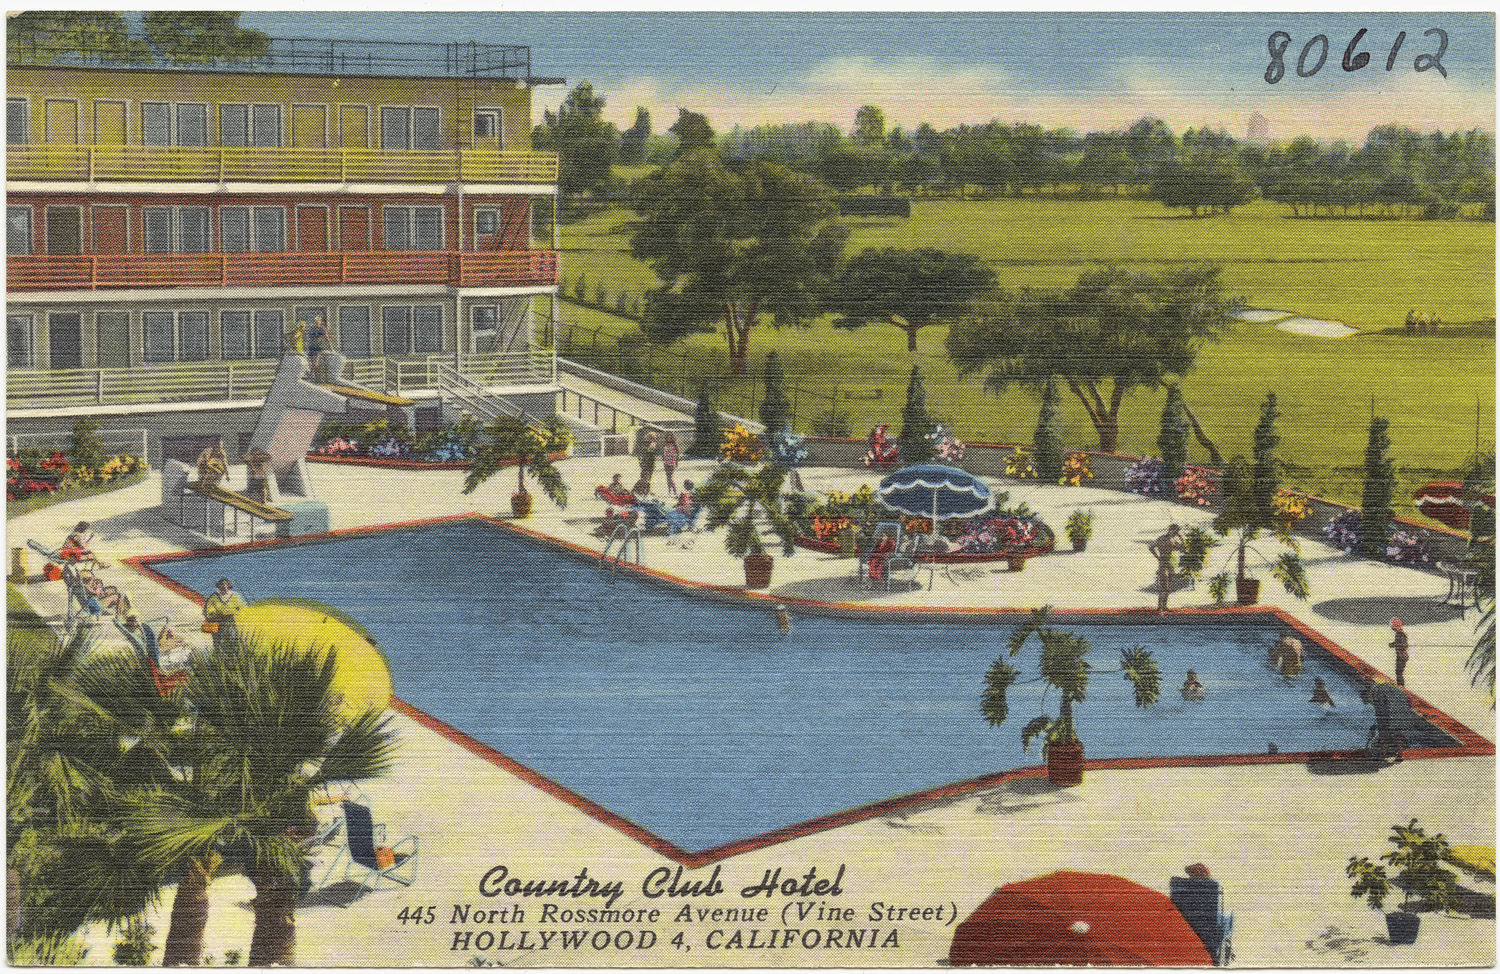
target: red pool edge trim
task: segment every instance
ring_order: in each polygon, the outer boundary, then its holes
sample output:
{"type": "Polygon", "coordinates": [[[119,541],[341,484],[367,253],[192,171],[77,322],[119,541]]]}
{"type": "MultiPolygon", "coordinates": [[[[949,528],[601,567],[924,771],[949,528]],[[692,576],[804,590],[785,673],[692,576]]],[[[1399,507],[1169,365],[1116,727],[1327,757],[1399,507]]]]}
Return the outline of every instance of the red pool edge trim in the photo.
{"type": "MultiPolygon", "coordinates": [[[[696,852],[687,851],[484,744],[393,695],[392,708],[453,743],[685,867],[698,868],[731,857],[883,815],[894,814],[1023,779],[1045,778],[1045,765],[1024,766],[938,786],[819,817],[696,852]]],[[[600,551],[524,527],[511,520],[477,513],[464,513],[393,523],[358,527],[283,539],[267,539],[228,546],[120,559],[136,570],[201,605],[206,598],[152,569],[153,563],[305,543],[471,520],[599,561],[600,551]]],[[[942,607],[876,606],[779,597],[738,587],[697,582],[622,560],[615,565],[678,589],[729,596],[754,604],[799,606],[814,614],[875,616],[893,613],[937,618],[1029,616],[1034,609],[1014,607],[942,607]]],[[[1270,617],[1292,629],[1366,679],[1394,684],[1392,679],[1308,625],[1275,606],[1228,606],[1169,610],[1165,615],[1149,607],[1071,609],[1053,608],[1053,617],[1073,617],[1082,624],[1095,617],[1150,619],[1164,625],[1206,617],[1243,616],[1270,617]]],[[[1363,749],[1321,752],[1084,759],[1084,771],[1235,766],[1369,760],[1363,749]]],[[[1418,714],[1458,741],[1458,746],[1404,749],[1402,760],[1494,756],[1495,745],[1431,703],[1402,687],[1418,714]]]]}

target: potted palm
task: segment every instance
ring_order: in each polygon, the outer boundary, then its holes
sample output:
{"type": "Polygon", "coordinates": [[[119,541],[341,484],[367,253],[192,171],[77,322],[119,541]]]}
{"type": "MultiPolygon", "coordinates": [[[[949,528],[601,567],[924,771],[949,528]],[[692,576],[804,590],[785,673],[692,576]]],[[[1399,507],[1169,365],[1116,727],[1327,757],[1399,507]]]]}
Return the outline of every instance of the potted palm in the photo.
{"type": "Polygon", "coordinates": [[[711,530],[726,526],[725,547],[730,554],[743,559],[747,589],[761,589],[769,587],[774,557],[766,552],[763,540],[767,534],[780,540],[783,552],[787,557],[794,553],[795,526],[786,512],[786,502],[781,490],[788,471],[775,464],[767,464],[754,471],[735,463],[723,463],[700,488],[698,499],[707,512],[706,529],[711,530]]]}
{"type": "Polygon", "coordinates": [[[1066,524],[1065,531],[1071,542],[1075,552],[1081,552],[1085,550],[1087,542],[1091,538],[1094,519],[1094,512],[1090,510],[1077,509],[1069,515],[1066,524]]]}
{"type": "Polygon", "coordinates": [[[1457,875],[1441,864],[1451,856],[1451,849],[1444,835],[1428,836],[1413,817],[1407,825],[1394,825],[1388,840],[1397,848],[1378,857],[1398,872],[1394,878],[1388,877],[1386,865],[1373,862],[1368,857],[1350,857],[1345,874],[1354,881],[1350,894],[1356,898],[1364,896],[1372,909],[1381,910],[1393,885],[1404,892],[1404,900],[1399,910],[1385,914],[1391,944],[1414,944],[1420,928],[1420,911],[1447,909],[1453,904],[1458,892],[1457,875]]]}
{"type": "MultiPolygon", "coordinates": [[[[1087,658],[1092,648],[1087,641],[1073,633],[1047,626],[1051,605],[1036,610],[1030,620],[1017,628],[1010,638],[1007,655],[996,659],[987,674],[981,705],[982,714],[991,726],[998,726],[1008,718],[1007,690],[1019,680],[1020,672],[1008,662],[1021,652],[1031,635],[1037,634],[1041,648],[1037,677],[1025,682],[1042,682],[1059,693],[1058,717],[1043,714],[1030,721],[1022,731],[1022,746],[1029,751],[1034,740],[1041,738],[1050,783],[1062,787],[1074,786],[1082,782],[1084,746],[1074,731],[1074,706],[1086,700],[1092,670],[1087,658]]],[[[1149,652],[1139,645],[1121,651],[1120,669],[1097,672],[1118,673],[1134,685],[1136,707],[1147,707],[1160,698],[1160,672],[1149,652]]]]}
{"type": "Polygon", "coordinates": [[[500,416],[484,429],[485,438],[475,446],[473,459],[464,483],[464,493],[471,492],[505,466],[513,464],[517,467],[517,491],[511,497],[512,514],[518,519],[527,517],[532,509],[532,497],[525,484],[528,474],[536,479],[543,492],[562,509],[567,505],[567,488],[552,456],[565,451],[571,442],[571,432],[562,417],[554,416],[541,423],[518,417],[500,416]]]}
{"type": "MultiPolygon", "coordinates": [[[[1300,548],[1291,530],[1291,522],[1277,512],[1273,501],[1265,501],[1255,487],[1255,479],[1245,458],[1236,456],[1226,467],[1223,484],[1224,509],[1213,523],[1214,530],[1226,538],[1232,531],[1238,533],[1233,556],[1237,561],[1237,571],[1234,577],[1236,599],[1239,605],[1252,605],[1258,601],[1260,580],[1248,574],[1248,555],[1253,554],[1271,567],[1274,576],[1281,582],[1288,593],[1300,599],[1307,599],[1310,590],[1305,568],[1300,558],[1300,548]],[[1290,550],[1282,553],[1272,563],[1252,544],[1265,531],[1290,550]]],[[[1210,591],[1216,602],[1225,602],[1231,577],[1227,569],[1210,579],[1210,591]]]]}

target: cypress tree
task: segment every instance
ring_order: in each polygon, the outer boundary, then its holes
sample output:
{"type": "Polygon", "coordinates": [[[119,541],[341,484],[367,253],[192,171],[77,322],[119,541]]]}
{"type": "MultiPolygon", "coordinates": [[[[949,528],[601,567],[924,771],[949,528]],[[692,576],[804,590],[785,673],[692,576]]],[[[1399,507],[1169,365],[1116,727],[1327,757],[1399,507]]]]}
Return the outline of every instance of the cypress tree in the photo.
{"type": "Polygon", "coordinates": [[[902,415],[903,425],[899,436],[900,460],[903,465],[915,465],[930,462],[936,453],[930,435],[935,425],[927,411],[925,390],[919,367],[914,365],[909,379],[906,400],[902,415]]]}
{"type": "Polygon", "coordinates": [[[723,443],[723,430],[718,404],[717,390],[712,379],[705,378],[700,382],[698,400],[695,410],[695,433],[693,445],[686,453],[690,456],[700,458],[716,458],[723,443]]]}
{"type": "Polygon", "coordinates": [[[1383,553],[1387,530],[1394,513],[1392,506],[1395,489],[1395,467],[1387,454],[1391,444],[1388,434],[1388,419],[1376,416],[1371,421],[1365,459],[1365,475],[1362,498],[1360,525],[1360,551],[1370,557],[1380,558],[1383,553]]]}
{"type": "Polygon", "coordinates": [[[764,377],[764,395],[758,412],[765,429],[764,439],[768,447],[791,420],[791,404],[784,390],[784,375],[777,351],[771,351],[766,358],[764,377]]]}
{"type": "Polygon", "coordinates": [[[1164,465],[1163,477],[1174,481],[1185,473],[1188,445],[1191,428],[1186,416],[1183,397],[1179,386],[1175,384],[1168,386],[1157,443],[1164,465]]]}
{"type": "Polygon", "coordinates": [[[1043,393],[1037,425],[1033,437],[1034,460],[1039,477],[1044,481],[1055,483],[1061,480],[1065,458],[1063,445],[1057,423],[1057,416],[1060,400],[1056,376],[1049,376],[1043,393]]]}
{"type": "Polygon", "coordinates": [[[1269,391],[1261,409],[1261,417],[1254,431],[1253,448],[1252,496],[1257,527],[1272,527],[1277,521],[1275,501],[1280,489],[1276,449],[1281,439],[1274,426],[1279,415],[1276,395],[1269,391]]]}

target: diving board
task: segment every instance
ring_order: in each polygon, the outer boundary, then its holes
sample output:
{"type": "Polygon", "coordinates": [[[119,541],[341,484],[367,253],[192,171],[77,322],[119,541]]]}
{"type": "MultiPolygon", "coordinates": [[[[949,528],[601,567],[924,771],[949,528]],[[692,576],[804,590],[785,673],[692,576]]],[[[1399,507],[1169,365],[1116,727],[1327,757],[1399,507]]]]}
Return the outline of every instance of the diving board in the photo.
{"type": "Polygon", "coordinates": [[[274,526],[279,536],[294,517],[293,513],[258,501],[246,495],[217,485],[194,481],[183,484],[179,496],[179,525],[214,541],[210,517],[215,510],[218,514],[219,542],[228,541],[231,535],[238,536],[240,513],[247,515],[249,538],[254,539],[256,522],[261,521],[274,526]],[[195,495],[203,500],[202,531],[198,532],[187,520],[186,506],[189,495],[195,495]],[[233,531],[228,527],[229,513],[233,512],[233,531]]]}
{"type": "Polygon", "coordinates": [[[326,383],[323,387],[337,394],[347,398],[365,401],[385,406],[392,406],[404,408],[415,406],[415,400],[339,383],[326,383]]]}

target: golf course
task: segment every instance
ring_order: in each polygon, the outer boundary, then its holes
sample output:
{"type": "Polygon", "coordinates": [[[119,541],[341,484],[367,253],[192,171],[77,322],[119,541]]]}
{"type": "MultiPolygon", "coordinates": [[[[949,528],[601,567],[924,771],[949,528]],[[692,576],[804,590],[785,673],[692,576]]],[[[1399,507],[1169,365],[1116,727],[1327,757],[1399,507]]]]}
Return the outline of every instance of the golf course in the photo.
{"type": "MultiPolygon", "coordinates": [[[[1475,452],[1492,450],[1495,394],[1495,230],[1492,221],[1385,216],[1373,208],[1363,217],[1293,217],[1288,207],[1263,201],[1211,216],[1195,217],[1142,198],[1074,199],[1039,196],[991,199],[915,198],[910,218],[850,217],[846,257],[872,247],[939,249],[977,254],[995,270],[1001,288],[1067,286],[1089,269],[1111,264],[1147,274],[1184,262],[1217,262],[1227,291],[1247,307],[1345,325],[1356,331],[1338,338],[1280,330],[1274,322],[1232,321],[1180,380],[1188,404],[1225,457],[1248,452],[1259,406],[1268,391],[1278,395],[1286,485],[1358,504],[1370,416],[1386,416],[1401,489],[1456,473],[1475,452]],[[1404,323],[1410,310],[1442,319],[1437,334],[1409,335],[1404,323]]],[[[898,426],[911,366],[921,366],[930,411],[964,441],[1028,443],[1037,421],[1038,396],[1028,390],[986,391],[980,374],[961,378],[945,352],[946,324],[921,329],[913,355],[901,329],[874,324],[854,331],[834,328],[829,314],[804,329],[757,326],[751,341],[752,376],[720,382],[722,408],[753,417],[752,400],[766,354],[776,349],[796,394],[799,432],[836,432],[861,437],[877,422],[898,426]]],[[[650,268],[629,255],[634,213],[619,207],[562,226],[564,302],[558,311],[560,350],[572,357],[615,365],[624,355],[660,387],[692,398],[700,376],[727,372],[723,326],[666,347],[646,345],[635,320],[612,312],[660,285],[650,268]],[[581,275],[586,303],[575,300],[581,275]]],[[[1128,396],[1121,412],[1120,451],[1153,456],[1165,391],[1141,389],[1128,396]]],[[[1067,395],[1059,418],[1068,449],[1097,449],[1097,437],[1079,401],[1067,395]]],[[[1405,494],[1398,496],[1398,516],[1418,517],[1405,494]]],[[[1207,452],[1194,444],[1189,461],[1207,463],[1207,452]]]]}

